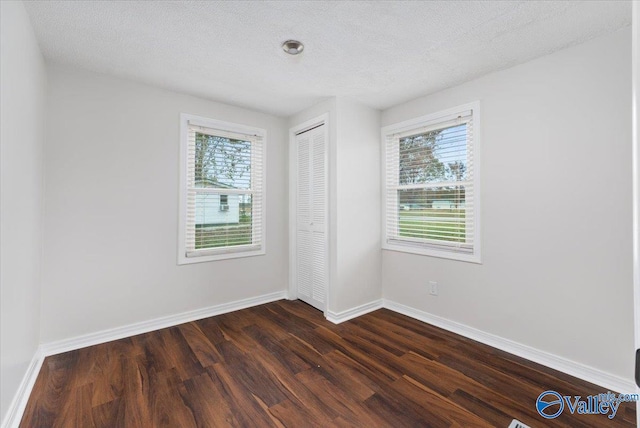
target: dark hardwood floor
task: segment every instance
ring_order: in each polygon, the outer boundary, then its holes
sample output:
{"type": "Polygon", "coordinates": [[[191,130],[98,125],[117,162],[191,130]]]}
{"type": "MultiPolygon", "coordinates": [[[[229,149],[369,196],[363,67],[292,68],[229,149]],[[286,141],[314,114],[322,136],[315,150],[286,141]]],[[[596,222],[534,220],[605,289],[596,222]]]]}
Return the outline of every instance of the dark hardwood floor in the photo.
{"type": "Polygon", "coordinates": [[[607,391],[600,387],[384,309],[338,325],[326,321],[320,312],[299,301],[280,301],[49,357],[45,361],[35,385],[21,423],[22,427],[220,427],[228,426],[323,427],[337,426],[354,427],[507,427],[514,417],[532,427],[553,426],[574,427],[635,426],[635,405],[623,403],[613,421],[602,415],[571,415],[566,409],[558,419],[546,420],[539,416],[535,408],[536,397],[543,391],[554,390],[564,395],[594,395],[607,391]]]}

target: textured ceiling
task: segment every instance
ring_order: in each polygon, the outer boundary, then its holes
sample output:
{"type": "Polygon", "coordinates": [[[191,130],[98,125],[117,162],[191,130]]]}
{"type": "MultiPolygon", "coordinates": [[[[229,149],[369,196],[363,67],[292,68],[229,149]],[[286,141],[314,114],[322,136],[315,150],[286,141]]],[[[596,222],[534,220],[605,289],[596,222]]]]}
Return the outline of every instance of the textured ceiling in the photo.
{"type": "Polygon", "coordinates": [[[37,1],[25,3],[44,55],[49,60],[132,79],[202,97],[281,115],[289,115],[331,96],[352,96],[371,106],[381,109],[461,83],[492,71],[505,68],[618,29],[631,23],[631,1],[464,1],[394,2],[371,1],[356,2],[244,1],[203,2],[137,1],[37,1]],[[295,58],[286,54],[280,48],[282,41],[294,38],[305,43],[305,51],[295,58]]]}

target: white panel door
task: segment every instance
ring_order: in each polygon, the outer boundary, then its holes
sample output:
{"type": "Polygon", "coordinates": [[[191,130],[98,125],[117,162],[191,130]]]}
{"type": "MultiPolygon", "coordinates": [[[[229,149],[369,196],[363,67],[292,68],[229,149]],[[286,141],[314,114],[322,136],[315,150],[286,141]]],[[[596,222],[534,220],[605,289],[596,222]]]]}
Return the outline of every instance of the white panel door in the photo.
{"type": "Polygon", "coordinates": [[[325,129],[325,124],[296,136],[297,156],[296,258],[296,282],[298,298],[321,310],[325,309],[328,279],[327,207],[327,171],[325,129]]]}

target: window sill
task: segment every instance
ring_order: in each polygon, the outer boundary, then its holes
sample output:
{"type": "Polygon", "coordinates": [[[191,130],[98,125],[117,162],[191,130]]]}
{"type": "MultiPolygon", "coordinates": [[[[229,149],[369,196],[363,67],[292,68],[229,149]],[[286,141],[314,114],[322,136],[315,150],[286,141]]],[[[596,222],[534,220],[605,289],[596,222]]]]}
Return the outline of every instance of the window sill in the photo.
{"type": "Polygon", "coordinates": [[[472,254],[456,253],[458,252],[435,249],[431,247],[423,245],[419,245],[405,244],[407,245],[392,243],[383,243],[382,249],[385,250],[400,252],[433,257],[452,260],[478,264],[482,264],[480,254],[478,253],[472,254]]]}
{"type": "Polygon", "coordinates": [[[265,255],[266,251],[263,249],[259,250],[253,250],[233,252],[196,256],[186,257],[184,253],[179,254],[178,261],[177,265],[182,265],[206,262],[230,259],[248,257],[265,255]]]}

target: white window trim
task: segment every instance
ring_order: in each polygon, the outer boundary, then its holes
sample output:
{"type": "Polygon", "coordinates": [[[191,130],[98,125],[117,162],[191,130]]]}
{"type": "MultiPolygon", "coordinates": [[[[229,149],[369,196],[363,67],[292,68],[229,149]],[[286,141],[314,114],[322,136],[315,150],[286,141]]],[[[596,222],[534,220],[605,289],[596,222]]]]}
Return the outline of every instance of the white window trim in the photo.
{"type": "Polygon", "coordinates": [[[480,101],[473,102],[383,127],[381,131],[382,181],[382,249],[454,260],[481,264],[481,148],[481,120],[480,101]],[[412,244],[408,241],[398,242],[388,242],[387,233],[387,192],[386,181],[387,177],[386,152],[387,135],[406,132],[420,128],[434,125],[446,118],[468,110],[473,110],[473,138],[474,166],[473,176],[474,232],[474,254],[465,254],[452,251],[440,250],[421,243],[412,244]]]}
{"type": "Polygon", "coordinates": [[[180,130],[179,199],[178,232],[178,265],[198,263],[235,258],[265,255],[267,234],[266,227],[266,198],[267,188],[266,184],[267,150],[267,131],[263,129],[189,114],[181,113],[180,118],[180,130]],[[206,127],[234,133],[261,136],[263,141],[262,162],[262,187],[261,244],[258,249],[244,249],[240,247],[228,247],[224,249],[217,250],[215,254],[205,254],[195,257],[186,257],[187,184],[187,174],[188,128],[190,123],[206,127]]]}

